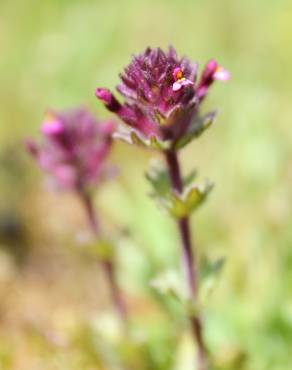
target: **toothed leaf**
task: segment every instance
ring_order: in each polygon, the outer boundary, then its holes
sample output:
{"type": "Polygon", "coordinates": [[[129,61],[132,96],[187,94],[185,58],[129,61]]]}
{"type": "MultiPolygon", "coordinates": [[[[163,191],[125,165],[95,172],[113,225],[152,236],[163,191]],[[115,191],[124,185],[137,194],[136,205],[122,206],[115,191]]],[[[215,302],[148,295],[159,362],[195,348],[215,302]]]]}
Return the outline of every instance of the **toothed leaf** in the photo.
{"type": "Polygon", "coordinates": [[[150,183],[152,187],[153,192],[150,195],[154,197],[162,197],[166,195],[169,191],[170,187],[170,181],[169,177],[168,172],[163,166],[160,162],[156,162],[151,165],[151,166],[146,174],[145,173],[146,178],[150,183]]]}
{"type": "Polygon", "coordinates": [[[211,183],[207,182],[205,184],[200,186],[198,185],[192,187],[187,191],[182,194],[177,193],[172,191],[169,195],[167,200],[164,203],[165,207],[171,215],[175,218],[180,218],[188,216],[204,202],[206,198],[213,186],[211,183]]]}
{"type": "Polygon", "coordinates": [[[173,270],[167,270],[160,274],[150,282],[150,286],[156,289],[158,293],[174,298],[178,301],[181,302],[185,302],[185,293],[183,289],[182,288],[182,282],[181,282],[178,274],[173,270]]]}
{"type": "Polygon", "coordinates": [[[116,139],[121,140],[128,143],[129,144],[141,146],[147,148],[159,150],[164,150],[169,149],[170,145],[170,141],[163,141],[159,140],[156,136],[152,136],[148,138],[144,136],[140,133],[139,132],[132,129],[128,129],[121,126],[113,135],[113,138],[116,139]]]}
{"type": "Polygon", "coordinates": [[[200,284],[200,297],[202,301],[206,301],[206,300],[210,294],[214,289],[219,277],[219,276],[223,269],[225,262],[225,257],[220,257],[214,260],[210,260],[204,255],[200,264],[199,274],[200,284]]]}

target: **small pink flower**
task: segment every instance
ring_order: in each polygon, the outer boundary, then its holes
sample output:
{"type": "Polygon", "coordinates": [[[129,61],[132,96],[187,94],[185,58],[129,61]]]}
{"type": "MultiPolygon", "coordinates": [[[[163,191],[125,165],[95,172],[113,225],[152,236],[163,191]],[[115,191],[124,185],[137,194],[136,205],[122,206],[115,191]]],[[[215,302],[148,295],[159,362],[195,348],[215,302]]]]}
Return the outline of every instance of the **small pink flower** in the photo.
{"type": "Polygon", "coordinates": [[[181,89],[184,86],[190,85],[194,85],[194,81],[193,83],[190,79],[185,78],[181,68],[178,67],[174,69],[173,73],[173,77],[175,81],[172,86],[173,91],[177,91],[181,89]]]}
{"type": "Polygon", "coordinates": [[[230,79],[230,75],[229,71],[226,70],[222,67],[218,66],[214,74],[214,79],[217,80],[226,81],[230,79]]]}
{"type": "Polygon", "coordinates": [[[211,59],[206,65],[202,73],[201,80],[200,79],[199,85],[197,89],[197,95],[200,100],[203,100],[204,98],[207,94],[210,87],[213,83],[216,80],[227,81],[230,77],[230,73],[222,67],[218,65],[217,61],[215,59],[211,59]]]}

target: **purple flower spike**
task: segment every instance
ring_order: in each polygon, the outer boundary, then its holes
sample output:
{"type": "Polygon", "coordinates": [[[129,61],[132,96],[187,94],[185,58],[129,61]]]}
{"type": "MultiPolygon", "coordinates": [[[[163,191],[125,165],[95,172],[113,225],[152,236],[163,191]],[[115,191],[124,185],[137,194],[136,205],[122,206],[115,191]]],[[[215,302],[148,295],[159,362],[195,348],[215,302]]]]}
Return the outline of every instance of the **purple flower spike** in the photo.
{"type": "Polygon", "coordinates": [[[82,190],[102,179],[106,173],[105,160],[109,153],[112,143],[111,136],[115,127],[112,122],[99,123],[86,109],[80,108],[61,112],[50,112],[41,126],[41,131],[43,135],[43,140],[40,145],[31,140],[27,140],[25,144],[28,151],[38,162],[40,167],[52,175],[60,187],[69,189],[82,190]]]}
{"type": "Polygon", "coordinates": [[[121,120],[128,125],[129,129],[126,133],[114,135],[130,142],[162,149],[173,147],[190,135],[196,136],[203,127],[202,120],[199,116],[200,103],[207,93],[209,87],[214,80],[225,80],[229,78],[228,72],[218,66],[215,60],[210,61],[205,68],[198,83],[196,83],[198,64],[190,62],[186,57],[179,58],[174,48],[170,47],[166,53],[159,48],[147,48],[144,53],[133,57],[131,62],[120,75],[121,81],[117,88],[118,92],[124,97],[124,103],[120,103],[117,99],[108,89],[100,88],[96,89],[96,96],[104,103],[108,110],[118,115],[121,120]]]}

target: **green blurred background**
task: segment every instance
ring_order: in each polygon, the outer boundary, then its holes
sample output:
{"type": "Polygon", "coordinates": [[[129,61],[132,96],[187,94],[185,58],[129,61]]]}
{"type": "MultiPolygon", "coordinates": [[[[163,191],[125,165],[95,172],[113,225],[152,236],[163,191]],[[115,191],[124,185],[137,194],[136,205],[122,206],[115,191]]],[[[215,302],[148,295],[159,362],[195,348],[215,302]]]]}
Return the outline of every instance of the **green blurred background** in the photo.
{"type": "MultiPolygon", "coordinates": [[[[241,359],[232,369],[265,370],[290,370],[292,343],[292,206],[291,124],[292,116],[291,94],[292,71],[292,3],[288,0],[184,0],[117,1],[59,0],[0,0],[0,246],[0,369],[26,370],[43,369],[120,369],[96,335],[100,324],[108,336],[115,336],[107,295],[96,262],[84,256],[79,244],[86,230],[82,209],[72,195],[49,192],[41,174],[22,148],[23,138],[30,136],[37,137],[44,111],[49,107],[60,109],[85,104],[102,117],[110,117],[94,96],[96,86],[114,87],[118,81],[118,74],[129,61],[131,54],[143,51],[146,46],[166,48],[170,43],[182,54],[203,64],[213,56],[232,73],[232,79],[226,84],[216,83],[203,109],[219,107],[219,116],[216,123],[198,142],[191,143],[181,154],[184,172],[197,167],[201,178],[209,177],[216,185],[207,204],[192,218],[194,234],[200,252],[212,257],[226,256],[226,266],[205,308],[207,342],[213,352],[241,359]]],[[[139,332],[145,329],[152,342],[148,357],[159,358],[167,346],[172,322],[165,318],[146,284],[156,273],[168,267],[178,268],[177,234],[172,221],[156,207],[148,196],[149,188],[144,176],[149,160],[157,155],[117,142],[111,160],[121,168],[118,180],[103,187],[95,197],[102,219],[112,233],[115,225],[128,231],[119,243],[120,277],[139,332]]],[[[189,335],[185,327],[176,340],[172,361],[166,368],[188,369],[189,335]]],[[[142,366],[137,359],[137,369],[165,369],[153,360],[153,365],[142,366]]]]}

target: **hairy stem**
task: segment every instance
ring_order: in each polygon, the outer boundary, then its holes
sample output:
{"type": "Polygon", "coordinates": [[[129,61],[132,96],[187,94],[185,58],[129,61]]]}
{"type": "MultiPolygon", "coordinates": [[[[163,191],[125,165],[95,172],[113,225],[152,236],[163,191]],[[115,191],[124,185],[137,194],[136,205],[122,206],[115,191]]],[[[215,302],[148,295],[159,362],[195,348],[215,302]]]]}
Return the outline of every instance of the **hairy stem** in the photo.
{"type": "MultiPolygon", "coordinates": [[[[113,258],[112,260],[102,260],[100,261],[110,290],[113,303],[117,312],[121,319],[122,323],[126,325],[128,320],[128,314],[126,305],[121,291],[117,282],[116,276],[115,265],[113,258]]],[[[79,196],[85,210],[90,228],[97,239],[101,238],[101,233],[100,228],[94,208],[92,199],[90,195],[84,191],[79,191],[79,196]]]]}
{"type": "MultiPolygon", "coordinates": [[[[195,251],[192,247],[190,228],[189,221],[189,217],[183,217],[176,222],[179,230],[181,240],[182,254],[182,263],[187,284],[189,298],[197,302],[198,294],[198,277],[196,256],[195,251]]],[[[204,341],[202,323],[199,314],[191,314],[189,317],[192,332],[197,348],[198,353],[197,360],[198,358],[197,369],[200,370],[207,370],[207,350],[204,341]]],[[[169,174],[173,190],[181,194],[183,190],[183,184],[177,152],[173,150],[165,151],[166,162],[167,162],[169,174]]]]}

